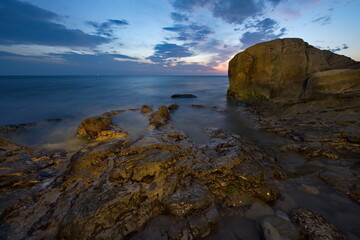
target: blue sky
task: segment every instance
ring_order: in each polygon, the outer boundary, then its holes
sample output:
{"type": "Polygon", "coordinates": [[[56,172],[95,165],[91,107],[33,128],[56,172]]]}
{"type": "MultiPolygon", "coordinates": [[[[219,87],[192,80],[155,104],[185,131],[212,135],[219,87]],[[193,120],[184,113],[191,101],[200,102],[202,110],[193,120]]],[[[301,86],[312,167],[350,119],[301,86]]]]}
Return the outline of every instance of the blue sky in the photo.
{"type": "Polygon", "coordinates": [[[254,44],[278,38],[298,37],[317,47],[346,55],[360,62],[360,29],[358,25],[360,21],[360,0],[185,0],[104,0],[0,0],[0,75],[81,74],[226,74],[228,61],[237,53],[254,44]]]}

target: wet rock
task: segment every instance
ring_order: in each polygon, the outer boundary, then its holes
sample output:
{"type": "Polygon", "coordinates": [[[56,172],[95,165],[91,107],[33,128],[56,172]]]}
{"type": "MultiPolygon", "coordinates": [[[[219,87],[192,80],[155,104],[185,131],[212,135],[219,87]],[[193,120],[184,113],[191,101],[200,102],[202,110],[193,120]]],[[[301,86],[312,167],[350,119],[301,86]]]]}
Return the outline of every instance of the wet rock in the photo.
{"type": "Polygon", "coordinates": [[[274,215],[274,211],[273,210],[270,206],[265,203],[261,201],[255,201],[245,213],[245,217],[255,220],[261,217],[268,215],[274,215]]]}
{"type": "Polygon", "coordinates": [[[33,127],[37,125],[36,123],[24,123],[22,124],[15,124],[0,126],[0,133],[4,134],[13,133],[25,130],[31,127],[33,127]]]}
{"type": "Polygon", "coordinates": [[[152,110],[153,110],[151,106],[145,105],[144,104],[141,108],[141,113],[147,114],[152,112],[152,110]]]}
{"type": "Polygon", "coordinates": [[[166,207],[169,212],[174,215],[178,217],[183,217],[195,211],[207,208],[211,203],[213,198],[209,190],[204,186],[197,182],[191,182],[192,180],[189,179],[190,182],[186,184],[187,185],[191,185],[177,190],[174,194],[170,196],[170,200],[166,203],[166,207]]]}
{"type": "Polygon", "coordinates": [[[177,104],[172,104],[168,106],[168,110],[171,111],[173,111],[179,108],[179,105],[177,104]]]}
{"type": "Polygon", "coordinates": [[[161,106],[157,111],[150,116],[150,125],[152,125],[156,128],[158,128],[166,124],[170,119],[170,114],[167,107],[165,106],[161,106]]]}
{"type": "Polygon", "coordinates": [[[345,239],[344,235],[333,225],[329,222],[320,214],[308,209],[300,208],[293,211],[292,216],[292,220],[296,226],[299,232],[302,239],[316,240],[320,240],[324,239],[325,240],[336,239],[338,240],[345,239]]]}
{"type": "Polygon", "coordinates": [[[192,94],[175,94],[170,97],[172,98],[196,98],[198,97],[192,94]]]}
{"type": "Polygon", "coordinates": [[[299,234],[295,226],[289,221],[279,217],[275,216],[267,216],[258,221],[258,223],[262,231],[263,235],[266,240],[298,240],[299,238],[299,234]]]}
{"type": "Polygon", "coordinates": [[[111,110],[113,111],[106,112],[101,115],[111,118],[114,116],[123,112],[125,112],[125,110],[111,110]]]}
{"type": "Polygon", "coordinates": [[[211,106],[201,105],[197,105],[193,104],[192,107],[197,108],[202,108],[215,109],[218,107],[216,106],[211,106]]]}
{"type": "Polygon", "coordinates": [[[91,139],[100,140],[105,140],[113,138],[122,138],[122,139],[126,138],[127,134],[122,131],[121,130],[114,127],[110,118],[105,116],[94,116],[96,117],[91,117],[84,120],[82,122],[79,127],[77,132],[79,136],[85,137],[91,139]]]}
{"type": "MultiPolygon", "coordinates": [[[[161,131],[150,132],[145,136],[133,142],[118,139],[90,143],[72,156],[60,176],[58,172],[52,170],[51,166],[58,167],[55,163],[55,156],[38,155],[28,158],[28,153],[24,152],[25,158],[43,168],[31,173],[25,180],[33,186],[23,186],[27,194],[33,187],[41,189],[37,192],[35,197],[17,205],[13,202],[6,202],[6,217],[0,222],[0,232],[5,231],[16,239],[32,238],[37,239],[66,239],[75,237],[79,239],[121,239],[142,238],[150,233],[159,238],[186,239],[203,238],[211,234],[211,229],[215,229],[220,219],[219,209],[231,207],[226,205],[227,199],[238,200],[235,196],[246,196],[252,201],[260,197],[259,190],[274,186],[272,172],[275,167],[265,151],[258,144],[236,135],[230,135],[219,129],[209,129],[210,143],[206,145],[195,145],[183,132],[166,128],[161,131]],[[37,184],[30,181],[32,176],[36,176],[37,184]],[[156,216],[164,216],[166,220],[158,220],[156,216]]],[[[11,168],[10,163],[23,167],[15,158],[6,157],[9,169],[5,170],[3,182],[20,178],[25,174],[19,169],[11,168]]],[[[1,145],[5,146],[16,147],[4,140],[1,145]]],[[[10,186],[7,190],[13,194],[19,194],[10,186]]],[[[275,200],[269,197],[269,201],[275,200]]]]}

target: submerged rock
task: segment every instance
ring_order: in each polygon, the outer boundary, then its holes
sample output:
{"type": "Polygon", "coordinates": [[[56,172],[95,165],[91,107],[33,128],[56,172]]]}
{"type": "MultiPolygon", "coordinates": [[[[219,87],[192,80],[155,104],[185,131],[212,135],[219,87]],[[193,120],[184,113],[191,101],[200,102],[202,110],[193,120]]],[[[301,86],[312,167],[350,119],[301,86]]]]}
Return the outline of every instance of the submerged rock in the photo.
{"type": "Polygon", "coordinates": [[[179,105],[177,104],[172,104],[168,106],[168,110],[171,111],[173,111],[179,108],[179,105]]]}
{"type": "Polygon", "coordinates": [[[166,124],[170,119],[170,114],[167,107],[165,106],[161,106],[156,112],[151,115],[149,121],[150,121],[150,125],[152,125],[156,128],[158,128],[166,124]]]}
{"type": "Polygon", "coordinates": [[[94,116],[96,117],[91,117],[84,120],[82,122],[79,127],[77,132],[79,136],[85,137],[90,139],[101,140],[105,140],[113,138],[124,138],[128,135],[119,129],[114,127],[110,118],[106,116],[94,116]]]}
{"type": "Polygon", "coordinates": [[[259,226],[262,230],[263,235],[266,240],[298,240],[300,236],[295,226],[288,220],[275,216],[267,216],[258,221],[259,226]]]}
{"type": "Polygon", "coordinates": [[[293,211],[292,216],[292,220],[296,226],[300,233],[301,239],[316,240],[340,240],[345,239],[344,235],[333,225],[329,222],[320,214],[308,209],[300,208],[293,211]]]}
{"type": "Polygon", "coordinates": [[[297,38],[290,38],[286,39],[278,39],[267,42],[257,44],[236,55],[229,63],[229,85],[228,96],[242,102],[251,102],[264,99],[279,100],[296,100],[302,96],[311,97],[316,97],[321,94],[334,94],[343,93],[351,91],[359,91],[360,81],[360,70],[346,70],[349,69],[360,69],[360,63],[342,55],[338,55],[327,50],[320,50],[297,38]]]}
{"type": "Polygon", "coordinates": [[[170,97],[172,98],[196,98],[198,97],[192,94],[175,94],[170,97]]]}

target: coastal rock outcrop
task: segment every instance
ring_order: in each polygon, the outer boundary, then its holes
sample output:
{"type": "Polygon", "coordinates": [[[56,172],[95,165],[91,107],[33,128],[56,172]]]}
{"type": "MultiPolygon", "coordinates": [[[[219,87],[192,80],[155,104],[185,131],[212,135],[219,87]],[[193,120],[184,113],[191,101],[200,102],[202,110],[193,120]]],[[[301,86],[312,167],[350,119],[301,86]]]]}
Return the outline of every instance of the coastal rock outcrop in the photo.
{"type": "MultiPolygon", "coordinates": [[[[272,161],[267,153],[257,144],[239,136],[226,134],[220,129],[207,129],[211,139],[209,145],[196,145],[182,132],[166,128],[161,132],[155,131],[133,142],[120,139],[90,143],[72,156],[66,171],[60,178],[58,174],[49,177],[49,185],[45,188],[40,188],[35,197],[27,200],[21,199],[14,205],[10,205],[2,214],[2,221],[0,225],[0,232],[6,238],[10,236],[14,239],[34,238],[65,239],[73,238],[80,239],[143,239],[147,232],[153,230],[152,236],[165,235],[166,239],[201,239],[208,235],[220,219],[220,208],[249,205],[257,199],[268,202],[275,201],[279,193],[274,180],[275,173],[280,171],[272,161]],[[27,223],[18,225],[19,220],[27,223]]],[[[3,140],[3,146],[13,146],[8,142],[3,140]]],[[[42,187],[44,182],[32,183],[42,187]]]]}
{"type": "Polygon", "coordinates": [[[229,63],[229,83],[228,96],[238,101],[249,102],[265,99],[270,99],[276,101],[295,100],[301,97],[316,97],[320,94],[335,94],[348,92],[359,91],[360,81],[360,70],[352,70],[355,69],[360,69],[360,63],[353,60],[345,56],[335,54],[327,50],[320,50],[297,38],[291,38],[287,39],[278,39],[271,41],[257,44],[236,55],[229,63]]]}
{"type": "Polygon", "coordinates": [[[90,117],[84,120],[83,120],[78,129],[78,135],[84,137],[91,139],[100,140],[105,140],[113,138],[126,138],[127,134],[125,133],[121,130],[113,126],[113,124],[110,117],[103,115],[104,116],[100,116],[90,117]]]}

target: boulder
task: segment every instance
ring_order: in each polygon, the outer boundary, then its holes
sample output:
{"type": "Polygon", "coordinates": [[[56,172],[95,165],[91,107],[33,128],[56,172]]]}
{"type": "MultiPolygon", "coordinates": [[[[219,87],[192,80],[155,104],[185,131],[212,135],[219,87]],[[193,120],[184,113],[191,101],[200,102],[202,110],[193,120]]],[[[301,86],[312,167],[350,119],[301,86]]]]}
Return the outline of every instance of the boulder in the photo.
{"type": "Polygon", "coordinates": [[[229,82],[228,97],[239,101],[248,102],[266,99],[275,101],[294,100],[304,96],[304,92],[309,96],[313,96],[319,93],[326,94],[341,93],[358,90],[360,81],[360,70],[343,70],[346,69],[360,69],[360,63],[353,60],[345,56],[338,55],[326,50],[320,50],[297,38],[289,38],[287,39],[278,39],[271,41],[257,44],[234,56],[229,63],[229,82]]]}

